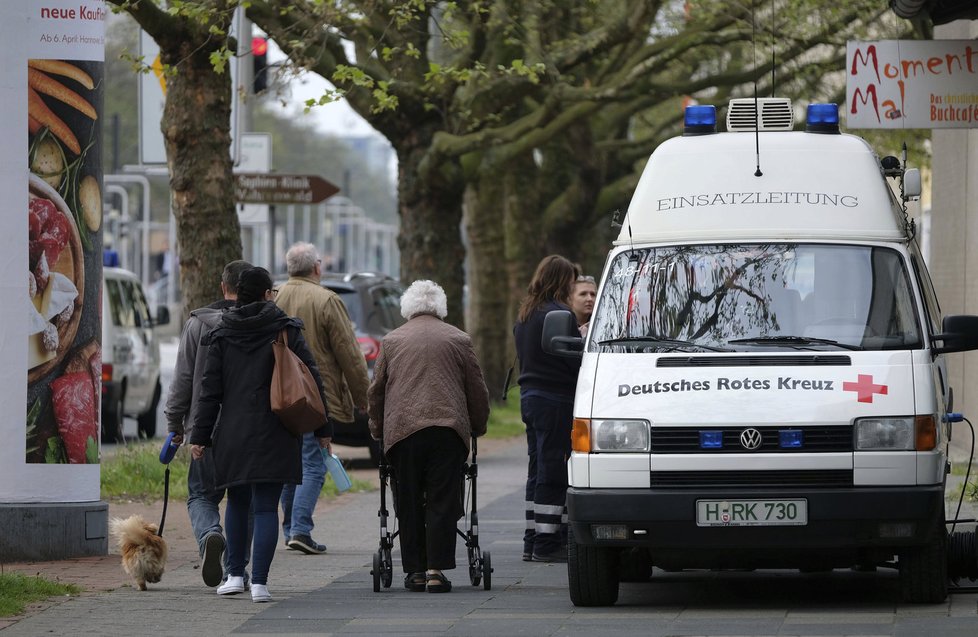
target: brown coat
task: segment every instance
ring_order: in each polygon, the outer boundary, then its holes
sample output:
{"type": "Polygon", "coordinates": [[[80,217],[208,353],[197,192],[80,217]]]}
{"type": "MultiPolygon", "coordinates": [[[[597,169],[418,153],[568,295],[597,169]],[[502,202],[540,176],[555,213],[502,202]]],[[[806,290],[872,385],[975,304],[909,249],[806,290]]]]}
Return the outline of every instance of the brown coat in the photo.
{"type": "Polygon", "coordinates": [[[382,440],[385,452],[401,440],[426,427],[439,426],[454,428],[468,448],[472,436],[482,436],[486,431],[489,409],[488,391],[469,336],[464,332],[431,315],[421,313],[390,333],[384,339],[374,369],[374,376],[369,391],[369,423],[371,434],[376,440],[382,440]]]}
{"type": "Polygon", "coordinates": [[[325,388],[329,416],[341,422],[354,422],[354,404],[361,406],[366,404],[369,379],[366,362],[355,336],[349,316],[345,306],[337,294],[325,288],[313,278],[292,277],[280,287],[274,302],[288,315],[300,318],[304,324],[304,337],[315,358],[325,388]]]}

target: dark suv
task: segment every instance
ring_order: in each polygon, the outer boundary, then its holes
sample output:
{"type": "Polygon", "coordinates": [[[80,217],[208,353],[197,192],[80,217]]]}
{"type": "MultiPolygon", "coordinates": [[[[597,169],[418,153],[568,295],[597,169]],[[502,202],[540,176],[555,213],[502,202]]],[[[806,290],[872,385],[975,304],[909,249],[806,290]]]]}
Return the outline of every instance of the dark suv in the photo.
{"type": "MultiPolygon", "coordinates": [[[[380,350],[381,341],[386,334],[406,322],[400,312],[400,298],[404,288],[398,281],[386,275],[367,272],[350,273],[346,274],[326,272],[321,277],[322,285],[338,294],[348,310],[358,342],[367,362],[369,374],[372,378],[373,367],[380,350]]],[[[369,447],[371,460],[375,463],[379,462],[381,450],[380,444],[372,440],[368,430],[366,413],[356,408],[354,424],[345,426],[337,426],[334,430],[333,442],[343,446],[369,447]]]]}

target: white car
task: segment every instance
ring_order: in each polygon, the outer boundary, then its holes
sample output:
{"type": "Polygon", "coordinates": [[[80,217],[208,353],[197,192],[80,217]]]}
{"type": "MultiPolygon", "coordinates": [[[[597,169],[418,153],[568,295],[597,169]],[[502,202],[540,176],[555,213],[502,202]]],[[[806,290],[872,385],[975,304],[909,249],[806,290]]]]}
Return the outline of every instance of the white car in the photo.
{"type": "Polygon", "coordinates": [[[151,314],[141,283],[134,273],[119,268],[105,267],[103,271],[102,312],[102,372],[101,423],[103,441],[123,441],[123,416],[137,417],[139,437],[152,438],[157,430],[157,407],[161,396],[159,340],[154,328],[169,323],[169,310],[164,306],[158,307],[155,317],[151,314]]]}

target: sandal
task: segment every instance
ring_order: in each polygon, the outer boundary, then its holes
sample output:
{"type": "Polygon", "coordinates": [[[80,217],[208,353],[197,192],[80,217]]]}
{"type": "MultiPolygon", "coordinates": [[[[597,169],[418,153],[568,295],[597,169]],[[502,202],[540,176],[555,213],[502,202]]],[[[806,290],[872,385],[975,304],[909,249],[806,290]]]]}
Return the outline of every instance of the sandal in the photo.
{"type": "Polygon", "coordinates": [[[452,585],[450,581],[441,573],[427,574],[427,592],[432,593],[446,593],[451,591],[452,585]]]}
{"type": "Polygon", "coordinates": [[[404,579],[404,587],[408,590],[414,592],[424,592],[426,589],[426,577],[424,572],[413,572],[407,574],[404,579]]]}

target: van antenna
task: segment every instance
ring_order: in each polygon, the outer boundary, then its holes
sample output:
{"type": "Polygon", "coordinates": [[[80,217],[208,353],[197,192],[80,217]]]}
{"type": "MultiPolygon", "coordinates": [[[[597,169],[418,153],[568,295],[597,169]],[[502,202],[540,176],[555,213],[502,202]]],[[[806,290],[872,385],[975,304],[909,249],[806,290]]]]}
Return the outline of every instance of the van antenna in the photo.
{"type": "Polygon", "coordinates": [[[757,82],[756,73],[757,69],[756,44],[755,4],[752,0],[751,5],[752,31],[752,40],[754,75],[753,85],[754,93],[754,99],[755,137],[756,163],[755,177],[759,177],[763,174],[760,168],[759,143],[759,107],[757,93],[757,82]]]}
{"type": "Polygon", "coordinates": [[[907,230],[912,239],[916,234],[916,229],[915,220],[908,213],[908,200],[905,195],[905,188],[904,177],[906,174],[907,168],[908,150],[905,140],[902,145],[902,154],[900,186],[900,197],[902,204],[902,209],[907,230]]]}

